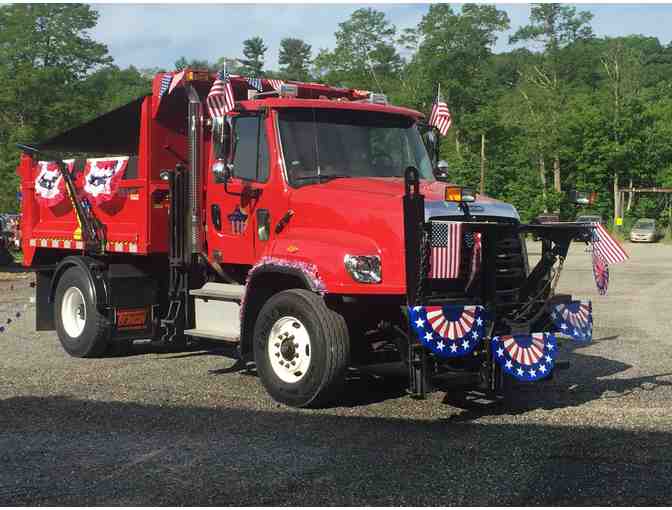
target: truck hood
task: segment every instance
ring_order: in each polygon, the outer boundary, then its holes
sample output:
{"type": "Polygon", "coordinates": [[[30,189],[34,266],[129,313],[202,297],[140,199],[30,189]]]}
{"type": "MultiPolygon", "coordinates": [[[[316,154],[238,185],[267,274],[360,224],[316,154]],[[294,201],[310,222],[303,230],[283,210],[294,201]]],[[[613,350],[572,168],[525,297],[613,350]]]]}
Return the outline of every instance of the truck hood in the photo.
{"type": "MultiPolygon", "coordinates": [[[[372,196],[386,196],[400,201],[404,194],[404,180],[400,178],[347,178],[338,179],[322,184],[300,188],[299,193],[306,191],[318,193],[326,197],[336,190],[338,195],[344,191],[372,196]]],[[[457,203],[444,202],[445,187],[453,184],[434,181],[421,181],[420,191],[425,197],[425,219],[428,220],[433,217],[452,216],[462,217],[463,215],[457,203]]],[[[516,209],[510,204],[492,198],[485,195],[478,195],[477,200],[469,205],[470,211],[474,216],[500,217],[519,221],[520,217],[516,209]]]]}
{"type": "MultiPolygon", "coordinates": [[[[404,194],[404,184],[401,178],[347,178],[314,185],[309,185],[290,190],[289,207],[295,212],[287,227],[277,237],[272,250],[274,257],[315,263],[329,293],[353,293],[402,294],[405,290],[405,269],[402,198],[404,194]],[[377,255],[382,258],[382,284],[368,285],[355,282],[345,270],[343,261],[345,255],[377,255]]],[[[445,183],[423,182],[420,190],[426,196],[425,218],[454,216],[461,219],[463,215],[457,206],[443,201],[445,183]]],[[[476,203],[471,205],[474,215],[494,216],[518,219],[517,213],[511,205],[481,196],[476,203]]]]}

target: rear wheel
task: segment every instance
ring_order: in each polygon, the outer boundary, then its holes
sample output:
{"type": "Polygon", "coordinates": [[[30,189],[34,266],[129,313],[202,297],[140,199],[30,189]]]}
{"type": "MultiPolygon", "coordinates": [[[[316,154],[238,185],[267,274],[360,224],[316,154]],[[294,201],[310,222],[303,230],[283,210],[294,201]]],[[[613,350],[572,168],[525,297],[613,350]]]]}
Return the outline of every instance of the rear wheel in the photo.
{"type": "Polygon", "coordinates": [[[257,369],[262,382],[268,392],[275,400],[294,407],[318,407],[331,402],[343,388],[349,355],[349,340],[345,321],[342,316],[327,307],[322,297],[312,292],[300,289],[294,289],[281,292],[269,299],[260,312],[255,328],[254,341],[254,352],[257,369]]]}
{"type": "Polygon", "coordinates": [[[92,291],[87,275],[79,267],[71,267],[65,271],[58,283],[55,295],[55,308],[54,313],[57,333],[64,350],[74,357],[95,357],[102,356],[106,351],[111,326],[109,322],[98,310],[93,300],[92,291]]]}

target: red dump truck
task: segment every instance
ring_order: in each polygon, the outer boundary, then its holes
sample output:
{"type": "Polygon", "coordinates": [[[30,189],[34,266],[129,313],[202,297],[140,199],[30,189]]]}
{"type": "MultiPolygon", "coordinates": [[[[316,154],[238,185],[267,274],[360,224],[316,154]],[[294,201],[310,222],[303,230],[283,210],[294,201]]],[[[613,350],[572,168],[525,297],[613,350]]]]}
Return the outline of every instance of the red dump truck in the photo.
{"type": "Polygon", "coordinates": [[[226,76],[234,108],[212,117],[206,105],[217,75],[187,68],[176,82],[177,73],[158,73],[151,94],[34,146],[21,145],[22,231],[23,264],[36,270],[36,328],[56,331],[64,349],[75,357],[103,356],[111,346],[148,338],[160,346],[182,348],[188,341],[208,340],[232,345],[240,359],[254,362],[261,380],[273,399],[294,406],[319,406],[335,400],[343,389],[347,368],[394,361],[408,369],[410,393],[421,397],[448,373],[467,374],[483,391],[501,393],[506,375],[530,381],[551,376],[556,367],[553,307],[572,305],[571,297],[553,295],[557,262],[562,263],[572,240],[585,238],[588,228],[576,225],[521,225],[515,207],[446,183],[444,170],[438,171],[436,139],[419,112],[389,104],[383,95],[316,84],[226,76]],[[530,271],[522,235],[530,231],[544,239],[540,264],[530,271]],[[58,159],[69,152],[80,157],[58,159]]]}

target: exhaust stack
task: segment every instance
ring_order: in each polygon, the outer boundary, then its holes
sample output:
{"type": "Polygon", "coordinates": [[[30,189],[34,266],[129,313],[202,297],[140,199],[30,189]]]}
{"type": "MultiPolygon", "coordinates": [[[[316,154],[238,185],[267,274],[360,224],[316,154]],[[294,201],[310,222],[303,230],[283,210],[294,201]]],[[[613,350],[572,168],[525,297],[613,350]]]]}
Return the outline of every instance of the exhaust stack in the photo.
{"type": "Polygon", "coordinates": [[[187,234],[186,239],[188,246],[185,252],[194,254],[202,251],[202,188],[200,169],[201,171],[201,151],[203,136],[203,118],[201,101],[198,93],[194,87],[190,85],[187,89],[189,102],[188,107],[188,148],[189,170],[188,216],[186,228],[187,234]]]}

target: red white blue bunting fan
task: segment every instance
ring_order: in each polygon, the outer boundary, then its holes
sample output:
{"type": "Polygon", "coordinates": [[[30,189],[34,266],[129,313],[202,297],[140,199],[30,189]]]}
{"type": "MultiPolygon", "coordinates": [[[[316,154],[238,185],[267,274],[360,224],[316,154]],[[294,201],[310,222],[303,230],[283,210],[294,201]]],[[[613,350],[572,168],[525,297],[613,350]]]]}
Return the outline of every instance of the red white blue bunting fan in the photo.
{"type": "Polygon", "coordinates": [[[546,378],[553,370],[557,348],[557,341],[552,333],[534,333],[529,334],[498,336],[491,339],[491,347],[495,361],[499,364],[506,373],[521,381],[534,381],[546,378]]]}
{"type": "Polygon", "coordinates": [[[97,158],[87,159],[86,166],[84,172],[84,190],[92,203],[97,205],[111,200],[116,194],[119,184],[123,176],[128,163],[128,157],[121,157],[111,158],[97,158]]]}
{"type": "Polygon", "coordinates": [[[569,303],[556,305],[551,313],[551,317],[559,332],[569,336],[574,340],[581,342],[590,342],[592,339],[593,319],[592,314],[592,303],[589,301],[573,301],[569,303]]]}
{"type": "Polygon", "coordinates": [[[481,342],[485,335],[485,324],[486,316],[484,307],[477,305],[467,306],[451,305],[443,306],[423,306],[409,307],[409,317],[411,326],[416,333],[422,344],[428,348],[438,356],[446,358],[463,356],[473,351],[481,342]]]}
{"type": "Polygon", "coordinates": [[[593,249],[592,255],[593,273],[597,289],[600,295],[604,295],[607,293],[609,282],[609,268],[608,264],[600,254],[593,249]]]}
{"type": "MultiPolygon", "coordinates": [[[[52,207],[58,204],[66,197],[65,184],[62,175],[56,162],[46,161],[38,161],[38,174],[35,180],[35,190],[36,198],[39,203],[48,207],[52,207]]],[[[71,170],[74,160],[68,160],[64,161],[71,170]]]]}

